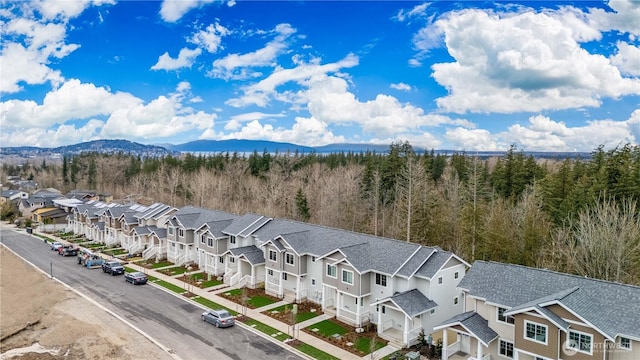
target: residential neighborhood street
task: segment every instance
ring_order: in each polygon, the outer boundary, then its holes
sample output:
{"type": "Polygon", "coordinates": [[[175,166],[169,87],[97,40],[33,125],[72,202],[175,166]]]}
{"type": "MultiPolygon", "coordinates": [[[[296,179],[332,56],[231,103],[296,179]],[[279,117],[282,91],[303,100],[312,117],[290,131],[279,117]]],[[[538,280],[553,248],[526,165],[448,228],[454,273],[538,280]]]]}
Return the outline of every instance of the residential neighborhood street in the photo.
{"type": "Polygon", "coordinates": [[[218,329],[200,320],[201,307],[196,304],[175,296],[155,286],[134,286],[124,281],[123,276],[111,276],[98,269],[88,269],[78,265],[75,257],[63,257],[54,252],[39,238],[3,228],[0,233],[1,243],[45,272],[38,273],[29,266],[18,266],[18,258],[2,247],[2,359],[8,358],[10,348],[31,346],[37,340],[43,348],[59,351],[61,356],[68,351],[72,358],[101,359],[105,354],[122,359],[297,359],[301,358],[277,344],[253,332],[239,326],[226,329],[218,329]],[[88,301],[68,291],[51,277],[59,280],[92,300],[88,301]],[[16,336],[8,336],[28,322],[34,323],[16,336]],[[122,322],[121,319],[145,334],[146,338],[122,322]],[[21,308],[28,314],[19,314],[21,308]],[[116,314],[120,320],[108,314],[116,314]]]}

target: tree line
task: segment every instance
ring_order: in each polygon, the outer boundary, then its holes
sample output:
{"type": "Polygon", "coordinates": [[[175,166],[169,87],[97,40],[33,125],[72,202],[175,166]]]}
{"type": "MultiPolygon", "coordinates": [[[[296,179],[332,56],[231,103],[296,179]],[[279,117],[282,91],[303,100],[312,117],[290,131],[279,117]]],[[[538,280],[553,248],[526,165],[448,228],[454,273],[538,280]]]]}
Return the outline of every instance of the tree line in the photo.
{"type": "Polygon", "coordinates": [[[66,191],[78,188],[93,189],[110,193],[117,199],[127,199],[143,202],[163,202],[177,207],[192,205],[238,213],[254,212],[273,217],[286,218],[428,245],[436,245],[458,254],[470,262],[477,259],[498,261],[552,269],[606,280],[640,284],[640,147],[628,144],[607,151],[601,146],[594,150],[588,159],[536,159],[512,146],[503,157],[481,158],[460,151],[449,155],[415,152],[410,143],[393,143],[386,153],[365,152],[358,153],[311,154],[254,152],[246,156],[234,152],[205,156],[188,154],[158,158],[144,158],[124,154],[108,155],[90,153],[64,158],[62,165],[33,164],[19,168],[3,166],[4,175],[20,174],[34,178],[44,187],[53,187],[66,191]]]}

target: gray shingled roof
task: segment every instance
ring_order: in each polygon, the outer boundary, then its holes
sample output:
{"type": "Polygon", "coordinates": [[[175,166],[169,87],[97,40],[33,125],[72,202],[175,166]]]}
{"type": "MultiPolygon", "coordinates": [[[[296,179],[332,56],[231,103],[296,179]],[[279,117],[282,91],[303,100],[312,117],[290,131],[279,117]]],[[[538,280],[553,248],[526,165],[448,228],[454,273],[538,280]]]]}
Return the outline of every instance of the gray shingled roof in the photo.
{"type": "Polygon", "coordinates": [[[153,232],[158,238],[162,239],[166,239],[167,235],[167,229],[165,228],[157,228],[152,230],[152,234],[153,232]]]}
{"type": "Polygon", "coordinates": [[[260,249],[253,245],[247,246],[230,249],[226,252],[228,252],[235,256],[243,256],[253,265],[261,264],[265,262],[264,255],[260,249]]]}
{"type": "Polygon", "coordinates": [[[270,219],[260,215],[255,214],[249,213],[236,218],[229,226],[222,230],[223,233],[228,234],[234,236],[247,236],[254,232],[261,226],[265,224],[270,219]]]}
{"type": "Polygon", "coordinates": [[[229,235],[223,233],[222,230],[229,226],[233,221],[235,219],[224,219],[226,220],[212,221],[208,222],[204,225],[202,225],[207,227],[210,233],[216,238],[221,238],[229,235]]]}
{"type": "Polygon", "coordinates": [[[437,248],[435,253],[431,254],[429,261],[423,264],[420,269],[416,272],[416,276],[420,276],[425,277],[431,279],[437,272],[450,258],[453,254],[444,250],[437,248]]]}
{"type": "Polygon", "coordinates": [[[439,305],[434,301],[428,298],[417,289],[412,289],[404,292],[396,293],[392,296],[386,299],[381,300],[375,303],[381,303],[387,301],[391,301],[403,311],[408,316],[412,318],[435,308],[439,305]]]}
{"type": "Polygon", "coordinates": [[[485,347],[499,336],[495,331],[488,326],[488,321],[479,314],[473,311],[469,311],[452,317],[441,324],[435,327],[435,329],[460,325],[466,329],[482,342],[485,347]]]}
{"type": "Polygon", "coordinates": [[[433,247],[421,247],[405,264],[402,268],[398,270],[397,275],[408,278],[418,271],[430,257],[437,249],[433,247]]]}
{"type": "Polygon", "coordinates": [[[640,287],[610,282],[517,265],[492,262],[476,261],[458,285],[468,291],[470,295],[483,298],[490,302],[515,309],[529,303],[548,305],[555,303],[560,304],[590,323],[613,340],[618,335],[640,338],[640,287]]]}
{"type": "Polygon", "coordinates": [[[237,216],[226,212],[201,208],[190,206],[185,206],[174,213],[171,217],[171,222],[174,226],[178,224],[186,229],[193,230],[197,229],[207,222],[220,220],[231,219],[235,218],[237,216]]]}

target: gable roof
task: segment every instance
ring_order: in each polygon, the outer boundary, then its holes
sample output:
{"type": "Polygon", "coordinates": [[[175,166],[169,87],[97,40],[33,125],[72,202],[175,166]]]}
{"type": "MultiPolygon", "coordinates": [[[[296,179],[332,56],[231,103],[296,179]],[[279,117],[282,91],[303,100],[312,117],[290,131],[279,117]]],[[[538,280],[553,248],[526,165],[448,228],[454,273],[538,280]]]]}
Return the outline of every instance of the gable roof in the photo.
{"type": "Polygon", "coordinates": [[[406,316],[412,318],[435,308],[439,305],[436,302],[428,298],[417,289],[412,289],[407,291],[397,293],[387,298],[372,303],[372,305],[378,305],[390,301],[396,305],[406,316]]]}
{"type": "Polygon", "coordinates": [[[235,215],[225,212],[216,210],[212,210],[191,206],[185,206],[174,213],[168,221],[175,226],[180,226],[188,230],[196,230],[204,224],[211,221],[229,219],[233,219],[235,215]]]}
{"type": "Polygon", "coordinates": [[[514,313],[526,308],[535,307],[544,308],[551,305],[560,305],[586,322],[611,340],[621,335],[640,339],[640,287],[605,281],[517,265],[492,262],[476,261],[458,285],[472,296],[484,299],[488,302],[504,306],[511,309],[508,313],[514,313]]]}
{"type": "Polygon", "coordinates": [[[474,311],[470,311],[456,315],[434,328],[434,330],[438,330],[453,326],[461,326],[477,338],[486,347],[500,335],[488,326],[488,321],[479,314],[474,311]]]}
{"type": "Polygon", "coordinates": [[[242,257],[246,258],[252,265],[262,264],[265,263],[263,252],[258,248],[254,244],[249,246],[240,247],[227,250],[224,254],[230,253],[235,256],[242,257]]]}
{"type": "Polygon", "coordinates": [[[250,235],[260,228],[264,225],[271,220],[271,219],[264,216],[251,213],[249,213],[236,218],[235,218],[233,222],[228,226],[221,231],[224,233],[233,236],[238,236],[245,237],[250,235]]]}

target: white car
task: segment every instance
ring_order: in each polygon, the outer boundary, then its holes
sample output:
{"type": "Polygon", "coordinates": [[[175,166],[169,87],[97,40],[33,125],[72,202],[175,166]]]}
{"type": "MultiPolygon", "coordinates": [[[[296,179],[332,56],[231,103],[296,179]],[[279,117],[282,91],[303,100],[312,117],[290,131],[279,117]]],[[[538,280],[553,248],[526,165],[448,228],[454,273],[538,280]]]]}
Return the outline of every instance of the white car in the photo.
{"type": "Polygon", "coordinates": [[[64,245],[60,242],[54,242],[52,243],[51,244],[51,250],[56,251],[64,245]]]}

